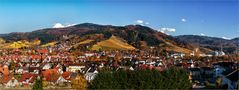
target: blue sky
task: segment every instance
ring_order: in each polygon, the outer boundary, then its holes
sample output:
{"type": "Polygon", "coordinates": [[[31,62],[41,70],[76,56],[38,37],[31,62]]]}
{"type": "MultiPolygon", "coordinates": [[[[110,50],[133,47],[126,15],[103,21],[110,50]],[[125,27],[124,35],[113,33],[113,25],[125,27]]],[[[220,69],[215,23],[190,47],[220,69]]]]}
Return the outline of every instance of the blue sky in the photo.
{"type": "Polygon", "coordinates": [[[131,24],[142,24],[164,32],[171,35],[183,35],[187,34],[200,35],[204,35],[218,37],[232,38],[239,37],[239,0],[0,0],[0,33],[20,32],[24,32],[31,31],[44,28],[48,28],[52,27],[55,23],[60,23],[66,26],[66,25],[83,23],[87,22],[99,24],[126,25],[131,24]]]}

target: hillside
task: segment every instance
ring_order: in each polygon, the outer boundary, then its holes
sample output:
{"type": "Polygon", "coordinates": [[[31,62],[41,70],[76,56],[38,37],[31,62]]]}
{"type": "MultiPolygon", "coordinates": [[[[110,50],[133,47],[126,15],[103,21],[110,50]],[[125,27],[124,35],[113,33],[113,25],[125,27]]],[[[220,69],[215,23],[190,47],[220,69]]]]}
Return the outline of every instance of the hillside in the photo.
{"type": "Polygon", "coordinates": [[[117,37],[113,35],[108,39],[97,43],[92,46],[91,50],[135,50],[135,49],[134,47],[130,45],[125,41],[120,38],[117,37]]]}
{"type": "Polygon", "coordinates": [[[235,46],[239,47],[239,38],[233,38],[235,39],[230,40],[235,46]]]}
{"type": "Polygon", "coordinates": [[[30,42],[25,40],[20,40],[22,41],[17,41],[9,43],[1,42],[0,40],[1,45],[0,46],[1,48],[10,49],[14,49],[27,48],[36,46],[40,45],[41,41],[39,40],[35,40],[30,42]]]}
{"type": "Polygon", "coordinates": [[[182,35],[180,36],[176,36],[176,38],[182,41],[192,44],[192,45],[201,47],[206,48],[213,50],[219,50],[223,49],[224,52],[231,53],[235,52],[235,50],[239,48],[239,39],[237,38],[229,40],[220,38],[212,37],[205,36],[189,35],[182,35]]]}
{"type": "MultiPolygon", "coordinates": [[[[192,45],[173,37],[157,31],[148,27],[139,25],[116,26],[108,25],[101,25],[89,23],[82,23],[84,24],[79,24],[74,26],[63,28],[50,28],[38,30],[30,32],[20,33],[12,33],[5,35],[1,35],[0,38],[2,38],[7,42],[14,42],[24,40],[31,41],[35,39],[39,39],[41,41],[41,45],[46,46],[51,46],[52,42],[57,42],[66,39],[71,42],[70,46],[73,47],[77,48],[79,46],[86,45],[84,46],[91,45],[106,46],[107,48],[107,43],[117,43],[116,45],[120,47],[125,49],[128,45],[126,44],[128,44],[138,49],[142,49],[142,46],[144,46],[143,48],[147,49],[151,46],[153,46],[160,49],[172,48],[172,47],[177,49],[173,50],[175,49],[170,49],[170,51],[182,52],[187,53],[191,51],[189,50],[193,50],[193,49],[192,45]],[[164,47],[161,47],[162,44],[164,44],[164,47]],[[119,41],[118,38],[122,38],[119,41]],[[115,35],[112,37],[110,36],[115,35]],[[121,42],[123,41],[124,43],[121,42]]],[[[58,42],[61,43],[65,43],[63,42],[58,42]]]]}

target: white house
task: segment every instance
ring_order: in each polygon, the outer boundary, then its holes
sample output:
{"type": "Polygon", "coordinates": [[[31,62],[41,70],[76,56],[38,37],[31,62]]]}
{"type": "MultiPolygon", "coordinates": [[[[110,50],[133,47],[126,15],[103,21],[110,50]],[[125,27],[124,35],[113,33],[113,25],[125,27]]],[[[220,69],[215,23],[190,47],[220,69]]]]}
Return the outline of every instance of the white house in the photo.
{"type": "Polygon", "coordinates": [[[75,72],[80,71],[81,73],[84,67],[85,69],[85,66],[68,66],[66,71],[75,72]]]}
{"type": "Polygon", "coordinates": [[[60,76],[55,83],[61,85],[62,85],[66,82],[72,82],[69,80],[67,80],[61,76],[60,76]]]}
{"type": "Polygon", "coordinates": [[[94,53],[85,53],[85,56],[88,57],[94,56],[94,53]]]}
{"type": "Polygon", "coordinates": [[[236,89],[238,86],[239,80],[238,79],[239,75],[239,71],[238,73],[239,69],[236,70],[232,72],[227,75],[223,75],[221,76],[222,78],[222,85],[227,85],[227,88],[230,90],[236,89]]]}
{"type": "Polygon", "coordinates": [[[94,73],[90,72],[88,74],[87,72],[84,76],[87,81],[92,81],[95,77],[97,74],[98,73],[94,73]]]}
{"type": "Polygon", "coordinates": [[[90,67],[86,72],[86,74],[84,76],[87,81],[89,81],[93,80],[98,73],[97,69],[92,68],[90,67]]]}
{"type": "Polygon", "coordinates": [[[18,80],[17,80],[13,77],[12,79],[8,81],[6,85],[5,85],[7,88],[14,87],[18,86],[19,84],[18,80]]]}
{"type": "Polygon", "coordinates": [[[44,65],[42,69],[49,69],[53,66],[49,63],[48,63],[44,65]]]}

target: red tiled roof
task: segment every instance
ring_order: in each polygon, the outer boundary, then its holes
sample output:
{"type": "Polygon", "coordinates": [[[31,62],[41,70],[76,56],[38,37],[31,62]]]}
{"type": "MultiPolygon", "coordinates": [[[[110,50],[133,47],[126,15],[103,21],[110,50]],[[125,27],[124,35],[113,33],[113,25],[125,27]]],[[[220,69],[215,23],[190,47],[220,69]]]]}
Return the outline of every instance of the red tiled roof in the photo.
{"type": "Polygon", "coordinates": [[[44,78],[46,79],[46,81],[53,81],[53,82],[56,81],[58,78],[57,77],[61,76],[59,74],[57,70],[57,69],[46,69],[42,71],[42,74],[44,78]],[[57,78],[57,79],[56,79],[57,78]]]}
{"type": "Polygon", "coordinates": [[[64,72],[62,75],[63,78],[67,80],[71,80],[70,79],[71,72],[67,71],[68,72],[64,72]]]}
{"type": "Polygon", "coordinates": [[[140,66],[142,69],[147,69],[147,65],[144,64],[140,66]]]}
{"type": "Polygon", "coordinates": [[[69,62],[71,63],[65,63],[65,66],[83,66],[85,64],[79,63],[75,63],[69,62]]]}
{"type": "Polygon", "coordinates": [[[4,76],[0,78],[0,83],[4,84],[8,82],[10,80],[12,80],[10,79],[14,76],[10,75],[4,75],[4,76]]]}
{"type": "Polygon", "coordinates": [[[30,79],[30,81],[28,82],[33,83],[37,76],[36,74],[28,73],[24,73],[23,75],[22,73],[21,79],[20,77],[19,82],[22,82],[27,80],[30,79]]]}
{"type": "Polygon", "coordinates": [[[41,56],[39,55],[32,55],[31,58],[34,59],[41,59],[41,56]]]}
{"type": "Polygon", "coordinates": [[[37,52],[43,53],[47,53],[49,51],[45,49],[39,50],[41,49],[37,50],[37,52]]]}
{"type": "Polygon", "coordinates": [[[0,71],[2,74],[7,76],[8,74],[9,76],[9,72],[8,68],[0,67],[0,71]]]}

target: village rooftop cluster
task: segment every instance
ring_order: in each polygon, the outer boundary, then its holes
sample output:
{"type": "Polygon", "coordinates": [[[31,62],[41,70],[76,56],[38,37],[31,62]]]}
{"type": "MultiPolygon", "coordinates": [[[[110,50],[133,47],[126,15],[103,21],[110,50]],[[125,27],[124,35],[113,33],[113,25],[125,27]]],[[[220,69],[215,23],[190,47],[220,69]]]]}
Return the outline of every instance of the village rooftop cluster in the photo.
{"type": "Polygon", "coordinates": [[[220,76],[223,77],[223,85],[228,88],[236,88],[238,81],[238,60],[231,58],[223,53],[219,54],[219,53],[201,56],[196,57],[193,52],[189,57],[182,53],[168,53],[167,51],[165,55],[156,52],[152,49],[148,50],[144,50],[124,51],[120,50],[102,51],[84,51],[69,52],[69,48],[63,46],[62,44],[57,46],[44,48],[30,49],[0,49],[0,89],[3,88],[31,88],[38,77],[42,77],[44,82],[46,82],[46,88],[55,88],[59,87],[64,88],[71,88],[71,84],[72,80],[76,79],[78,75],[83,75],[87,82],[91,82],[100,71],[106,68],[109,68],[114,70],[118,70],[122,69],[126,70],[147,69],[155,69],[161,71],[167,70],[170,66],[171,67],[175,66],[187,70],[189,74],[189,78],[193,83],[193,88],[201,88],[205,87],[205,82],[214,83],[216,82],[216,77],[220,76]]]}

